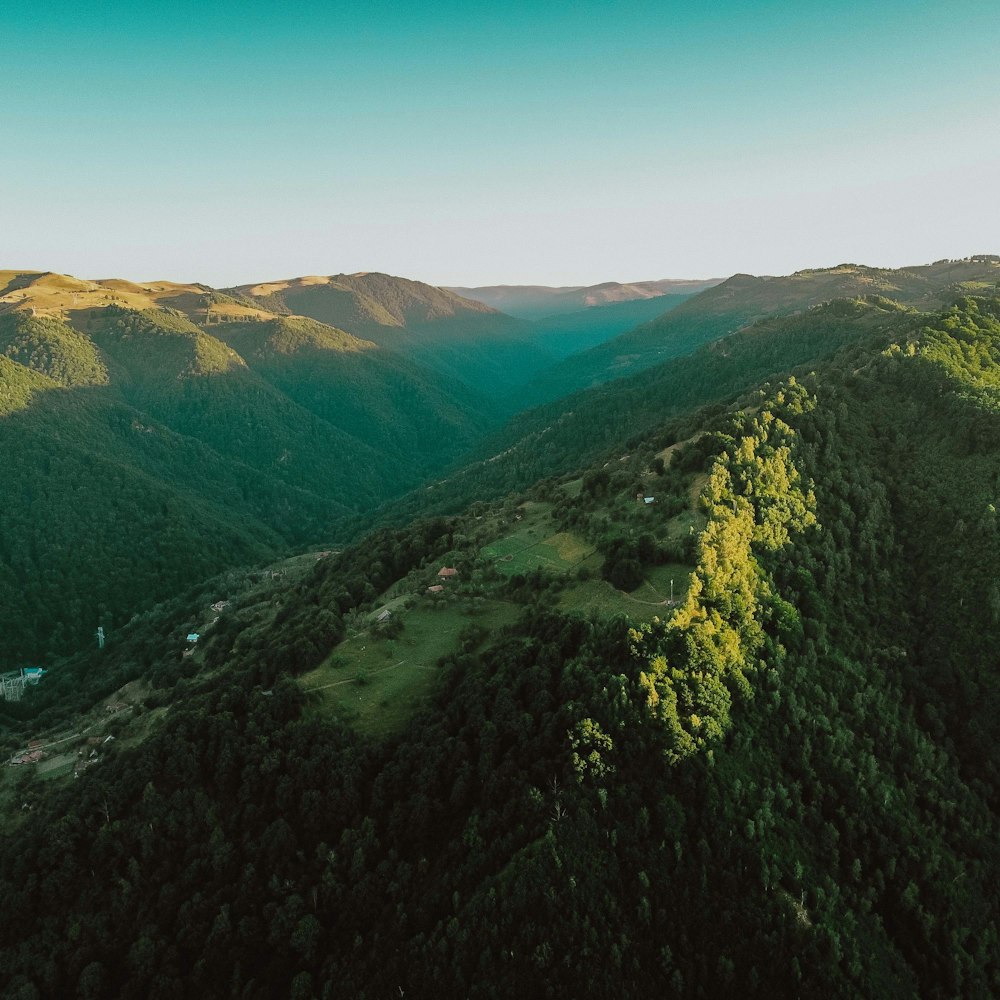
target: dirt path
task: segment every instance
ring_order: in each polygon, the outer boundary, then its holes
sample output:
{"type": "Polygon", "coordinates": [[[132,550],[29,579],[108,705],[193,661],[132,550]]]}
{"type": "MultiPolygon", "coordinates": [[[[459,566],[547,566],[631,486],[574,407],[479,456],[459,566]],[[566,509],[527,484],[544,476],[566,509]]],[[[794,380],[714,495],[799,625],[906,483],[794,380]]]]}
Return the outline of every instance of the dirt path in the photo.
{"type": "MultiPolygon", "coordinates": [[[[359,678],[356,677],[334,682],[316,687],[305,688],[306,693],[323,690],[336,686],[347,684],[357,684],[359,678]]],[[[395,668],[407,662],[403,660],[389,666],[369,673],[363,676],[370,677],[395,668]]]]}

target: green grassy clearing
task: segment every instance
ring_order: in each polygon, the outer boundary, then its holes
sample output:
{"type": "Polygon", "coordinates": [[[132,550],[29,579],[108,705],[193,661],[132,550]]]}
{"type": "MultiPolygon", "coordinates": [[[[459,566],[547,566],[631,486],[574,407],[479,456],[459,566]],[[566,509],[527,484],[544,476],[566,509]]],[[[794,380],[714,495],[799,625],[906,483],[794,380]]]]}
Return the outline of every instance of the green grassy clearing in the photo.
{"type": "Polygon", "coordinates": [[[482,557],[494,561],[499,571],[509,575],[527,572],[537,568],[558,572],[564,572],[577,567],[594,552],[594,545],[569,532],[553,532],[550,518],[551,504],[539,502],[527,502],[520,508],[523,520],[514,531],[482,547],[479,552],[482,557]]]}
{"type": "MultiPolygon", "coordinates": [[[[565,572],[576,567],[594,552],[594,546],[569,532],[560,532],[532,544],[511,551],[512,546],[502,545],[496,548],[502,554],[495,556],[498,570],[508,575],[527,572],[538,567],[557,572],[565,572]]],[[[484,555],[490,556],[489,546],[480,551],[484,555]]]]}
{"type": "Polygon", "coordinates": [[[577,583],[566,589],[560,596],[559,605],[562,610],[588,615],[595,612],[603,618],[622,613],[637,621],[648,621],[655,617],[665,618],[672,613],[672,607],[664,603],[670,596],[670,581],[674,580],[674,598],[677,603],[686,595],[692,568],[677,563],[654,567],[648,572],[646,580],[630,594],[617,590],[606,581],[594,579],[577,583]]]}
{"type": "Polygon", "coordinates": [[[676,539],[693,534],[700,534],[704,529],[707,523],[707,519],[702,513],[691,510],[687,510],[677,515],[668,522],[665,529],[667,537],[676,539]]]}
{"type": "Polygon", "coordinates": [[[47,780],[68,776],[72,772],[78,757],[75,749],[71,752],[60,754],[40,761],[36,767],[36,773],[40,779],[47,780]]]}
{"type": "Polygon", "coordinates": [[[515,604],[499,601],[485,601],[470,606],[465,602],[437,607],[427,605],[399,613],[405,627],[399,637],[388,639],[366,630],[343,641],[319,668],[301,677],[300,682],[307,691],[315,691],[311,698],[318,711],[332,712],[348,720],[360,730],[371,735],[384,736],[399,730],[431,693],[439,675],[436,659],[457,649],[459,633],[469,624],[480,624],[491,631],[513,623],[521,611],[515,604]]]}
{"type": "Polygon", "coordinates": [[[487,558],[499,559],[516,553],[552,535],[552,527],[549,515],[552,508],[551,504],[539,502],[527,502],[519,508],[522,519],[514,530],[481,548],[480,553],[487,558]]]}
{"type": "Polygon", "coordinates": [[[671,563],[653,567],[647,573],[646,580],[642,586],[632,593],[633,597],[644,600],[660,601],[671,598],[671,581],[673,585],[673,596],[675,601],[683,600],[688,590],[693,567],[678,563],[671,563]]]}

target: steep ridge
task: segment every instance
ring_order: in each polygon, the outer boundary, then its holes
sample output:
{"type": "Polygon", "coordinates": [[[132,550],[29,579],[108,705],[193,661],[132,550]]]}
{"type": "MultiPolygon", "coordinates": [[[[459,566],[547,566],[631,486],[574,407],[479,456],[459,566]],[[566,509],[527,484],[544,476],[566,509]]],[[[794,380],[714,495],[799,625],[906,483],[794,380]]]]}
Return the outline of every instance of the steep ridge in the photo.
{"type": "Polygon", "coordinates": [[[5,469],[0,528],[8,538],[0,563],[6,606],[18,612],[0,640],[4,668],[79,647],[99,624],[119,623],[183,587],[183,581],[268,556],[316,537],[329,537],[347,514],[370,509],[418,483],[471,447],[497,419],[481,401],[428,370],[345,333],[301,317],[245,318],[222,322],[223,313],[200,325],[181,310],[93,304],[124,283],[96,283],[11,272],[17,302],[0,315],[0,411],[5,415],[0,444],[5,469]]]}
{"type": "Polygon", "coordinates": [[[107,371],[94,342],[62,323],[47,317],[35,317],[23,312],[0,315],[0,353],[29,369],[44,374],[64,386],[107,383],[107,371]]]}
{"type": "Polygon", "coordinates": [[[1000,281],[1000,259],[985,254],[959,260],[893,270],[846,264],[833,268],[804,270],[786,277],[757,277],[740,273],[690,299],[664,316],[565,361],[540,376],[524,393],[536,402],[558,398],[578,389],[638,372],[669,359],[687,354],[702,344],[735,331],[765,316],[794,313],[834,299],[878,295],[921,309],[936,309],[959,293],[981,294],[995,291],[1000,281]]]}
{"type": "Polygon", "coordinates": [[[375,452],[367,445],[313,416],[255,374],[238,354],[220,340],[182,318],[160,311],[132,312],[109,309],[90,335],[107,358],[117,379],[115,383],[126,402],[183,435],[200,440],[218,452],[294,485],[355,507],[373,502],[378,496],[375,452]]]}
{"type": "MultiPolygon", "coordinates": [[[[625,463],[595,463],[510,501],[476,505],[465,516],[381,532],[327,560],[282,595],[262,593],[221,621],[200,659],[163,660],[147,710],[174,703],[160,723],[133,715],[147,738],[134,747],[103,749],[99,766],[52,794],[23,782],[14,830],[0,849],[0,939],[14,988],[66,994],[81,980],[117,995],[152,995],[185,980],[203,996],[337,990],[349,995],[403,993],[446,997],[531,995],[541,976],[554,996],[736,995],[821,997],[994,995],[1000,987],[997,835],[1000,831],[994,634],[1000,608],[988,595],[1000,549],[996,507],[1000,461],[1000,300],[963,299],[946,312],[872,330],[802,378],[781,378],[706,416],[684,442],[669,423],[636,440],[625,463]],[[314,667],[344,672],[348,631],[406,661],[408,632],[423,614],[445,622],[450,601],[463,603],[474,623],[438,662],[434,697],[408,726],[377,742],[308,682],[314,667]],[[571,534],[599,545],[598,573],[614,576],[624,545],[644,573],[676,557],[690,566],[685,591],[640,614],[583,613],[564,602],[591,582],[557,566],[510,570],[497,545],[527,530],[523,523],[547,523],[564,548],[571,534]],[[447,597],[423,593],[440,564],[461,568],[447,597]],[[501,601],[521,608],[514,624],[493,625],[488,608],[501,601]],[[399,621],[393,630],[370,621],[388,599],[399,621]],[[659,503],[636,504],[637,484],[659,503]]],[[[336,681],[359,693],[377,681],[372,675],[336,681]]],[[[100,671],[97,652],[69,669],[100,671]]]]}
{"type": "Polygon", "coordinates": [[[446,290],[423,283],[374,272],[329,276],[314,276],[242,286],[233,290],[256,299],[287,307],[291,312],[312,317],[333,326],[354,331],[352,327],[368,324],[374,329],[389,327],[421,326],[442,320],[489,316],[512,329],[519,326],[482,303],[465,299],[446,290]],[[315,315],[325,309],[326,315],[315,315]]]}
{"type": "Polygon", "coordinates": [[[625,301],[546,316],[535,321],[534,336],[537,343],[559,359],[584,351],[632,329],[639,324],[658,318],[688,299],[689,294],[671,294],[625,301]]]}
{"type": "Polygon", "coordinates": [[[395,472],[398,482],[415,479],[427,469],[444,466],[479,440],[483,433],[499,420],[473,393],[410,361],[367,342],[359,350],[357,338],[302,317],[286,317],[262,323],[246,323],[212,327],[214,334],[237,350],[252,370],[295,403],[398,462],[395,472]]]}
{"type": "Polygon", "coordinates": [[[402,498],[380,515],[397,523],[434,504],[435,511],[453,512],[474,499],[483,499],[526,486],[540,478],[564,473],[615,447],[627,452],[633,440],[664,420],[707,405],[727,402],[763,379],[800,366],[814,364],[877,331],[912,325],[918,316],[890,300],[875,298],[871,300],[838,300],[794,316],[764,320],[692,353],[641,373],[580,392],[516,416],[499,431],[489,436],[469,457],[474,460],[411,497],[402,498]]]}
{"type": "Polygon", "coordinates": [[[616,303],[635,302],[674,294],[694,295],[719,282],[723,279],[661,279],[659,280],[622,283],[611,281],[589,286],[523,286],[511,285],[468,287],[452,287],[448,290],[466,298],[476,300],[514,316],[525,319],[536,320],[616,303]]]}
{"type": "Polygon", "coordinates": [[[204,285],[157,281],[141,284],[121,279],[86,280],[51,272],[0,270],[0,313],[19,311],[34,315],[56,317],[75,325],[85,323],[92,310],[102,310],[109,306],[135,310],[164,309],[180,312],[196,323],[203,324],[224,320],[266,318],[269,314],[248,300],[235,298],[204,285]]]}
{"type": "Polygon", "coordinates": [[[297,313],[338,328],[416,360],[475,389],[501,395],[550,365],[555,359],[531,339],[531,326],[480,303],[426,284],[383,274],[370,272],[350,275],[316,276],[241,286],[231,291],[274,312],[297,313]]]}

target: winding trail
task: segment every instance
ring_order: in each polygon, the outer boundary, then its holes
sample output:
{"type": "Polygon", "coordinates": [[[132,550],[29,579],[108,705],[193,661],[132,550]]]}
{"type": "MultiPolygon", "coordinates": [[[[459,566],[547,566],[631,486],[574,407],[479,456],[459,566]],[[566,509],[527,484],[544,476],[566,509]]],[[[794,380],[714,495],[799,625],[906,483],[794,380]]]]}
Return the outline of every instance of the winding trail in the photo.
{"type": "MultiPolygon", "coordinates": [[[[324,690],[336,686],[347,684],[357,684],[359,679],[355,677],[315,687],[305,688],[306,693],[324,690]]],[[[404,660],[372,672],[363,676],[371,677],[393,669],[406,663],[404,660]]]]}

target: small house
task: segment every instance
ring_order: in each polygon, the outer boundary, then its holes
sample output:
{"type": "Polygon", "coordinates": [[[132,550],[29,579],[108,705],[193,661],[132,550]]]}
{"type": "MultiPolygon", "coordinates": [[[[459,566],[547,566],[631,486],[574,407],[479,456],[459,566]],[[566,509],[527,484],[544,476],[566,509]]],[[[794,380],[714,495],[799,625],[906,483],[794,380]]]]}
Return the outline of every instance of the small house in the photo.
{"type": "Polygon", "coordinates": [[[444,591],[444,586],[440,585],[433,585],[428,587],[427,590],[428,593],[440,593],[444,591]]]}
{"type": "Polygon", "coordinates": [[[199,633],[189,633],[186,638],[186,641],[190,643],[197,643],[200,637],[199,633]]]}
{"type": "Polygon", "coordinates": [[[655,498],[651,496],[645,497],[643,499],[644,504],[650,505],[655,503],[655,498]]]}
{"type": "Polygon", "coordinates": [[[383,624],[391,620],[393,616],[391,609],[385,608],[380,611],[376,617],[376,623],[383,624]]]}
{"type": "Polygon", "coordinates": [[[454,577],[458,575],[458,570],[453,567],[444,567],[439,570],[438,575],[439,578],[445,579],[454,577]]]}

